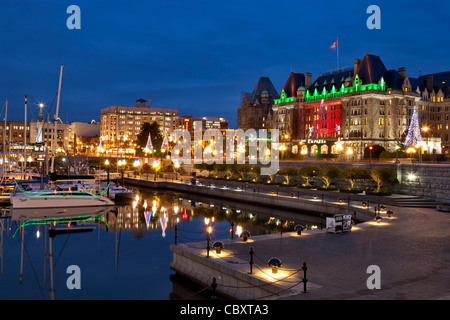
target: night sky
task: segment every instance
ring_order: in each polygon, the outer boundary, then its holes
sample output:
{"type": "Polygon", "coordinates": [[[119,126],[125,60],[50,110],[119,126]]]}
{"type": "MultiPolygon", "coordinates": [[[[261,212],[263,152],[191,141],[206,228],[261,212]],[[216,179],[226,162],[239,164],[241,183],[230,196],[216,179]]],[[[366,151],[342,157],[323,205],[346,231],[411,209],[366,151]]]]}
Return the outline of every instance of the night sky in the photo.
{"type": "Polygon", "coordinates": [[[179,108],[179,115],[208,116],[225,116],[232,128],[236,127],[241,91],[251,92],[261,76],[269,76],[279,93],[291,71],[313,73],[313,79],[336,68],[336,52],[328,47],[339,37],[339,67],[353,67],[353,59],[362,59],[366,52],[380,56],[387,69],[406,67],[407,74],[413,78],[423,74],[450,71],[449,51],[450,1],[268,1],[232,0],[186,1],[148,0],[108,1],[59,0],[31,1],[1,0],[0,5],[0,77],[1,121],[4,117],[4,102],[8,98],[8,120],[23,121],[24,95],[29,97],[28,121],[37,119],[38,102],[42,102],[53,117],[57,102],[50,108],[58,90],[59,72],[62,63],[64,68],[59,117],[65,122],[100,120],[100,110],[111,105],[134,105],[136,99],[151,99],[153,107],[179,108]],[[370,30],[366,27],[367,7],[374,4],[381,8],[381,30],[370,30]],[[68,30],[66,22],[70,15],[66,11],[69,5],[78,5],[81,10],[81,30],[68,30]]]}

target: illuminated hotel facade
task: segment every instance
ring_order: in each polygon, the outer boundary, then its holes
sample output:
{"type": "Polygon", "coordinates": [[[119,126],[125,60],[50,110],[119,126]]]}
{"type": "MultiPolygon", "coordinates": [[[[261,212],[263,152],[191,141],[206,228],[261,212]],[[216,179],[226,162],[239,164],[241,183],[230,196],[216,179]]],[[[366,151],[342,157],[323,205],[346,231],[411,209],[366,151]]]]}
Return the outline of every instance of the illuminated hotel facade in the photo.
{"type": "Polygon", "coordinates": [[[300,153],[306,156],[338,155],[344,159],[355,160],[368,157],[370,146],[395,153],[397,146],[403,143],[415,108],[417,108],[422,128],[426,127],[425,139],[428,143],[421,152],[428,153],[448,153],[449,139],[450,72],[441,73],[412,78],[407,75],[405,68],[387,70],[379,56],[366,54],[362,60],[356,59],[352,68],[320,75],[315,81],[311,83],[309,73],[303,74],[292,72],[281,92],[280,97],[273,102],[273,115],[271,119],[271,127],[280,130],[282,146],[296,154],[300,153]]]}

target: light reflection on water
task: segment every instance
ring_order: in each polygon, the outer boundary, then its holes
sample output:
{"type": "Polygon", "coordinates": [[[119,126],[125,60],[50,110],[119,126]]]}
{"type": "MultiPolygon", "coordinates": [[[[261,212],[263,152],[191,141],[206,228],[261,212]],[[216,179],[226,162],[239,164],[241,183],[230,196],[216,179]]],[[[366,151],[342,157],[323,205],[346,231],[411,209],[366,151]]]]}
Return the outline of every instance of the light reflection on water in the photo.
{"type": "Polygon", "coordinates": [[[76,210],[72,209],[15,211],[4,208],[9,218],[0,219],[0,299],[146,299],[163,300],[182,297],[181,293],[172,292],[176,286],[186,288],[183,281],[179,281],[169,266],[172,256],[169,246],[175,242],[174,226],[178,226],[177,239],[178,243],[206,240],[205,217],[209,219],[212,230],[211,239],[231,238],[231,228],[235,231],[239,225],[253,235],[278,232],[283,224],[285,231],[293,231],[294,224],[313,225],[320,224],[320,217],[301,216],[301,221],[293,220],[299,215],[267,208],[261,208],[176,193],[135,190],[135,195],[130,204],[118,204],[114,207],[76,210]],[[68,289],[66,281],[72,275],[66,271],[69,265],[79,265],[81,273],[81,289],[68,289]],[[72,233],[66,231],[81,231],[72,233]]]}

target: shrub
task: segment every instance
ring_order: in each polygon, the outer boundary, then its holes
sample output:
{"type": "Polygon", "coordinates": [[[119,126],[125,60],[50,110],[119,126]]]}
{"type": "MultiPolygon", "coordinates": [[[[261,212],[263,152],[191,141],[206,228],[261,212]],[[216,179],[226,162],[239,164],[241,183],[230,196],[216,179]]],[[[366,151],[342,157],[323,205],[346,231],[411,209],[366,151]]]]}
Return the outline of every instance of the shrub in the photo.
{"type": "Polygon", "coordinates": [[[295,176],[298,176],[299,174],[299,169],[295,167],[287,167],[283,168],[278,171],[278,174],[283,176],[286,180],[286,184],[290,184],[290,179],[295,176]]]}
{"type": "Polygon", "coordinates": [[[397,179],[397,173],[395,169],[391,167],[385,168],[380,168],[376,167],[371,170],[370,171],[370,175],[373,180],[377,183],[377,187],[376,192],[379,193],[381,189],[382,186],[386,183],[394,183],[397,179]]]}
{"type": "Polygon", "coordinates": [[[343,176],[344,179],[350,182],[351,186],[351,189],[354,189],[354,186],[357,180],[361,180],[370,179],[370,175],[368,170],[364,168],[354,167],[348,167],[344,169],[343,176]]]}
{"type": "Polygon", "coordinates": [[[320,169],[320,170],[318,174],[320,178],[324,181],[326,189],[327,188],[329,188],[331,183],[336,179],[342,176],[342,171],[339,167],[332,165],[320,169]]]}
{"type": "Polygon", "coordinates": [[[320,169],[317,165],[308,165],[299,169],[299,174],[302,178],[306,180],[305,187],[306,185],[306,187],[310,185],[310,180],[315,177],[319,173],[320,169]]]}

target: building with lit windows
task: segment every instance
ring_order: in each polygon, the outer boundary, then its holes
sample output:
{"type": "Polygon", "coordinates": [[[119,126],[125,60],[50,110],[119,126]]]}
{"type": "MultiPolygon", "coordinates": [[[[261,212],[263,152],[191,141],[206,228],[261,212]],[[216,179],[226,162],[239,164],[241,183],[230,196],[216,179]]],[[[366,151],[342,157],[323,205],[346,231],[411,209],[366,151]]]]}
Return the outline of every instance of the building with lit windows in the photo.
{"type": "Polygon", "coordinates": [[[424,144],[424,153],[440,153],[438,149],[442,149],[442,153],[446,154],[450,154],[450,127],[450,72],[442,72],[440,73],[430,74],[419,77],[416,81],[419,89],[418,93],[420,94],[421,98],[418,105],[419,119],[422,129],[422,133],[424,144]]]}
{"type": "Polygon", "coordinates": [[[302,124],[300,105],[300,99],[302,99],[305,88],[311,86],[311,79],[312,75],[309,73],[302,74],[304,73],[291,72],[284,86],[281,91],[279,98],[274,100],[272,108],[273,111],[271,117],[269,117],[272,129],[278,129],[280,134],[280,142],[289,150],[294,147],[293,152],[297,153],[296,142],[299,142],[301,138],[302,124]]]}
{"type": "Polygon", "coordinates": [[[178,109],[166,108],[154,108],[150,106],[150,102],[143,99],[138,99],[134,107],[124,106],[111,106],[101,110],[100,140],[105,153],[113,155],[129,155],[134,154],[135,146],[135,142],[140,131],[143,123],[148,122],[148,123],[157,122],[161,131],[161,135],[170,136],[177,126],[178,120],[178,109]]]}
{"type": "Polygon", "coordinates": [[[406,73],[406,68],[387,69],[379,56],[367,54],[361,59],[354,60],[353,68],[336,71],[321,75],[309,85],[307,74],[291,74],[278,99],[274,101],[273,110],[272,128],[279,128],[286,138],[285,144],[292,152],[314,157],[327,154],[355,160],[368,157],[369,151],[368,147],[372,146],[378,150],[394,152],[399,145],[403,143],[415,108],[418,110],[424,138],[429,144],[423,148],[423,152],[441,153],[441,149],[448,153],[449,143],[449,113],[450,97],[449,93],[450,71],[413,78],[406,73]],[[306,85],[300,85],[295,91],[293,84],[298,85],[303,79],[306,85]]]}
{"type": "Polygon", "coordinates": [[[271,129],[272,105],[274,99],[278,99],[279,96],[274,86],[268,77],[261,77],[252,92],[243,92],[241,95],[241,105],[238,109],[237,127],[244,130],[251,129],[259,130],[260,129],[271,129]]]}
{"type": "MultiPolygon", "coordinates": [[[[38,122],[27,122],[26,131],[24,129],[24,121],[8,121],[4,129],[4,123],[0,123],[0,132],[1,152],[5,154],[5,158],[10,160],[10,164],[17,164],[23,161],[24,147],[24,133],[26,132],[26,160],[31,164],[36,164],[39,159],[43,159],[46,152],[45,146],[48,146],[48,154],[52,153],[54,141],[54,123],[44,123],[42,128],[38,122]],[[5,144],[2,143],[5,138],[5,144]]],[[[57,122],[57,130],[55,150],[55,154],[67,154],[69,147],[69,135],[70,125],[66,123],[57,122]]]]}
{"type": "Polygon", "coordinates": [[[196,122],[201,122],[201,126],[202,126],[201,130],[214,129],[221,129],[223,130],[228,129],[228,123],[225,118],[221,117],[211,117],[207,116],[199,118],[194,118],[191,116],[179,116],[177,124],[177,128],[186,130],[191,132],[197,129],[195,125],[196,122]]]}

